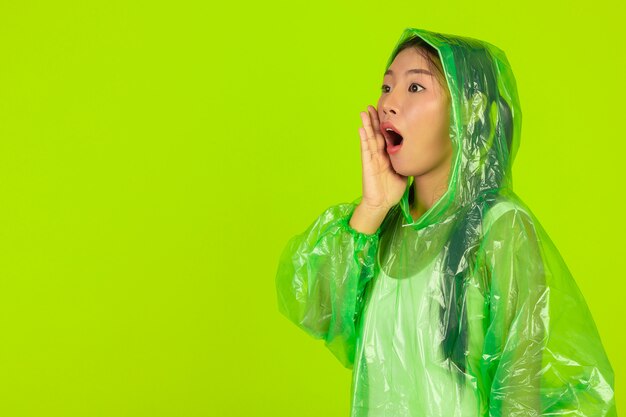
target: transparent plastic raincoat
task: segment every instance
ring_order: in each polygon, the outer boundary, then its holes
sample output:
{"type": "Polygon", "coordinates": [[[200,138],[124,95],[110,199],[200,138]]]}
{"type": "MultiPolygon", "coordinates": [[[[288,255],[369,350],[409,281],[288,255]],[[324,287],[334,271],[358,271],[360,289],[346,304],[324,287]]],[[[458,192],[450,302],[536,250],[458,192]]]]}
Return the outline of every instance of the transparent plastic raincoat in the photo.
{"type": "Polygon", "coordinates": [[[374,234],[363,234],[350,227],[349,220],[361,198],[327,208],[306,230],[290,239],[281,255],[275,281],[280,312],[314,338],[321,339],[342,364],[353,371],[351,417],[554,416],[616,416],[613,371],[586,302],[561,255],[533,213],[512,190],[511,167],[520,142],[521,113],[514,75],[504,52],[490,43],[470,38],[407,27],[402,34],[387,63],[389,68],[402,41],[416,35],[438,50],[452,99],[450,134],[454,152],[447,192],[415,221],[410,214],[413,177],[409,177],[405,193],[374,234]]]}

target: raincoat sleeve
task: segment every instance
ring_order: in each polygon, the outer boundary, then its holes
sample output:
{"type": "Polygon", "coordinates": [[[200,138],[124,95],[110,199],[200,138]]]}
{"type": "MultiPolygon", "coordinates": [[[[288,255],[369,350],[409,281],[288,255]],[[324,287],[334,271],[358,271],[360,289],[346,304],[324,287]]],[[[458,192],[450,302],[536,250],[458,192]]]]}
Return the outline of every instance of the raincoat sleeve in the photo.
{"type": "Polygon", "coordinates": [[[525,210],[513,208],[499,215],[486,232],[483,243],[485,264],[488,270],[489,292],[487,313],[488,323],[482,357],[481,370],[484,380],[489,382],[489,416],[555,416],[566,415],[589,416],[616,416],[613,390],[614,376],[593,319],[585,301],[560,254],[540,224],[525,210]]]}
{"type": "Polygon", "coordinates": [[[324,339],[326,346],[346,368],[352,369],[354,362],[358,321],[363,307],[365,286],[375,274],[376,254],[381,228],[371,234],[365,234],[357,231],[350,226],[349,222],[356,206],[356,202],[335,205],[327,209],[302,233],[292,237],[281,254],[275,280],[279,310],[282,314],[315,339],[324,339]]]}

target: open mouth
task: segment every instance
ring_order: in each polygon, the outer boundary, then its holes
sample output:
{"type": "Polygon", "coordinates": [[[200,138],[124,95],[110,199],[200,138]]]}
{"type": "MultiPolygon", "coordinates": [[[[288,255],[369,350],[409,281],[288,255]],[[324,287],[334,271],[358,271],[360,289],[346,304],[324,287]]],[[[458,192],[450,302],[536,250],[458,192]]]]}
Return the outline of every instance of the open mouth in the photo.
{"type": "Polygon", "coordinates": [[[388,138],[388,142],[393,146],[396,146],[402,143],[403,139],[403,137],[398,133],[390,129],[386,130],[386,137],[388,138]]]}

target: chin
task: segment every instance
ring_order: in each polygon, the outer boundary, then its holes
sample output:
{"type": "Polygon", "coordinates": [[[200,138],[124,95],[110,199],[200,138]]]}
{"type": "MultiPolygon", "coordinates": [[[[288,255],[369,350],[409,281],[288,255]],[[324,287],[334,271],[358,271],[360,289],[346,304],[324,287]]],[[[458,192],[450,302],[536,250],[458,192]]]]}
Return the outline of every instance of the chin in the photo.
{"type": "Polygon", "coordinates": [[[397,162],[395,164],[392,160],[392,167],[396,173],[397,173],[405,177],[417,175],[414,173],[416,172],[415,167],[407,167],[402,164],[397,162]]]}

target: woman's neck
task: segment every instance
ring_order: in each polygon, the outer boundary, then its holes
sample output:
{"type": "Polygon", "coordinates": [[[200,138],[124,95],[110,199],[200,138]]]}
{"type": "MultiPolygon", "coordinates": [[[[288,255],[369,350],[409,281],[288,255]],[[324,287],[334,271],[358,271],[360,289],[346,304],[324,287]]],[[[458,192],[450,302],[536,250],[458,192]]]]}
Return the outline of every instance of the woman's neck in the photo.
{"type": "Polygon", "coordinates": [[[436,169],[422,175],[414,177],[413,187],[414,195],[414,201],[410,208],[410,213],[414,220],[417,220],[427,211],[444,195],[448,188],[448,184],[450,172],[450,163],[443,164],[436,169]]]}

